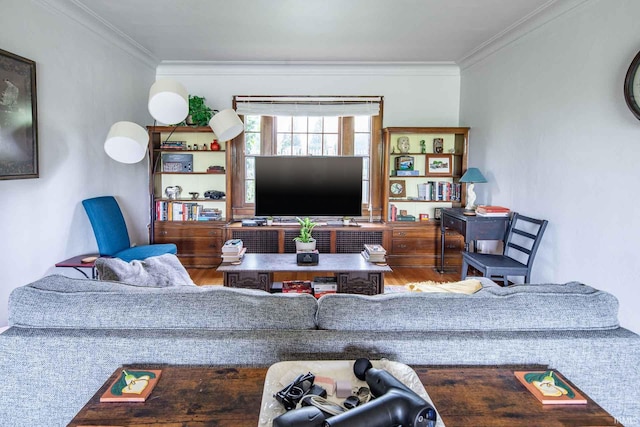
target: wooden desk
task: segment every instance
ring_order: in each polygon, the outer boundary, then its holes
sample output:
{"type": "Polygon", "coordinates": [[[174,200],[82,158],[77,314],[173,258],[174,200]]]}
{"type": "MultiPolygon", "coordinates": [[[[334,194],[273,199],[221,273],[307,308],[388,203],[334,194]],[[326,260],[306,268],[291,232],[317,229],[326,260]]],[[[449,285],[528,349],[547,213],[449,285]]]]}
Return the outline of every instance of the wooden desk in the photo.
{"type": "Polygon", "coordinates": [[[216,270],[224,274],[224,286],[233,287],[259,289],[271,292],[273,285],[273,273],[278,272],[304,273],[311,272],[324,272],[335,274],[337,281],[337,293],[353,293],[369,295],[384,293],[384,273],[393,271],[386,265],[378,265],[366,261],[360,253],[344,253],[340,254],[328,253],[319,253],[319,264],[311,266],[299,266],[296,261],[296,254],[266,254],[246,253],[240,265],[222,264],[216,270]]]}
{"type": "MultiPolygon", "coordinates": [[[[115,373],[105,383],[68,425],[72,427],[87,426],[181,426],[254,427],[258,425],[261,402],[267,368],[145,365],[129,367],[133,369],[163,369],[162,375],[156,387],[147,401],[143,403],[100,403],[98,399],[115,378],[115,373]]],[[[537,370],[546,368],[539,366],[490,367],[437,367],[415,366],[415,370],[447,427],[469,427],[488,426],[529,427],[533,425],[549,427],[562,426],[622,426],[614,418],[584,394],[588,401],[587,405],[558,405],[551,407],[540,404],[513,375],[514,370],[537,370]]]]}
{"type": "Polygon", "coordinates": [[[445,245],[446,228],[456,231],[464,236],[465,250],[469,251],[469,243],[473,242],[474,251],[476,250],[476,240],[500,240],[504,241],[510,219],[509,217],[497,217],[469,216],[463,214],[464,208],[444,208],[441,214],[441,234],[440,273],[445,273],[444,264],[446,243],[445,245]]]}

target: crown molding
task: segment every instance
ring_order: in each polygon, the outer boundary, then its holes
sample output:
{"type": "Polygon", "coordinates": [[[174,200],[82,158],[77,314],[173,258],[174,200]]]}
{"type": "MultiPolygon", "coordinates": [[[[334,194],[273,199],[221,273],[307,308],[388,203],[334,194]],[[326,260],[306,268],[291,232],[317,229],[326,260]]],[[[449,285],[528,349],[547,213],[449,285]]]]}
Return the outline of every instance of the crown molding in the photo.
{"type": "Polygon", "coordinates": [[[591,0],[549,0],[549,1],[515,23],[500,33],[493,37],[465,55],[456,62],[460,67],[461,71],[466,69],[481,61],[506,47],[523,37],[532,32],[578,7],[591,0]]]}
{"type": "Polygon", "coordinates": [[[34,0],[50,11],[69,18],[113,45],[131,55],[153,69],[157,67],[159,60],[148,50],[115,27],[97,15],[92,11],[76,0],[34,0]]]}
{"type": "Polygon", "coordinates": [[[259,75],[281,76],[302,75],[313,76],[317,75],[376,76],[386,75],[391,76],[460,76],[459,66],[453,62],[341,62],[309,61],[291,62],[269,61],[162,61],[157,68],[157,76],[167,77],[174,76],[198,76],[209,75],[252,76],[259,75]]]}

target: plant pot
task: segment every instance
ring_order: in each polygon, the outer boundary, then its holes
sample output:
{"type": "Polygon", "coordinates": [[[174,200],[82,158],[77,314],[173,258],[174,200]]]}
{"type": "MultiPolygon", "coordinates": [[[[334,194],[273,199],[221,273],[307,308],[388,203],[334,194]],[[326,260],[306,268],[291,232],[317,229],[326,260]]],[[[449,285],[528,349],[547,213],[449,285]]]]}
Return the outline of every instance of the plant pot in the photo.
{"type": "Polygon", "coordinates": [[[272,226],[273,224],[273,220],[271,219],[267,219],[266,222],[267,226],[272,226]]]}
{"type": "Polygon", "coordinates": [[[297,252],[306,251],[312,251],[316,249],[316,242],[314,238],[312,241],[308,242],[304,242],[296,241],[296,250],[297,252]]]}

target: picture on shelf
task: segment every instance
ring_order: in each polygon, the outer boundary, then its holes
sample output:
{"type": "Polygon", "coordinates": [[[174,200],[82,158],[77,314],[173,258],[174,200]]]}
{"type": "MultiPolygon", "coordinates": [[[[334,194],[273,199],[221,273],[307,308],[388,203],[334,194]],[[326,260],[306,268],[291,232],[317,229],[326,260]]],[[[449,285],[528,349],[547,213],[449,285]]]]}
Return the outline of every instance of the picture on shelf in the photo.
{"type": "Polygon", "coordinates": [[[452,156],[447,154],[426,154],[427,171],[426,176],[452,176],[452,156]]]}

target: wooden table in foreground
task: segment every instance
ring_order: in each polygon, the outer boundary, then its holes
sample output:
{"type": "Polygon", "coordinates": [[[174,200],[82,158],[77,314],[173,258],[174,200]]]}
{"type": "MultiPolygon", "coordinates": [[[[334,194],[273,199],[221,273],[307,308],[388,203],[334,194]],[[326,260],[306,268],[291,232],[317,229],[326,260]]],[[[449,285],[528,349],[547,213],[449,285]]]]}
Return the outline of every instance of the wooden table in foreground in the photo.
{"type": "MultiPolygon", "coordinates": [[[[99,397],[115,378],[114,374],[75,417],[68,426],[118,426],[201,427],[214,425],[218,427],[257,427],[262,395],[267,368],[226,368],[199,366],[159,366],[143,365],[129,368],[144,369],[159,368],[163,370],[160,380],[147,401],[143,403],[99,403],[99,397]]],[[[563,405],[543,406],[520,384],[513,374],[514,370],[545,370],[542,366],[484,367],[437,367],[413,366],[416,372],[423,383],[447,427],[520,426],[617,426],[615,419],[584,394],[588,401],[587,405],[563,405]]]]}

